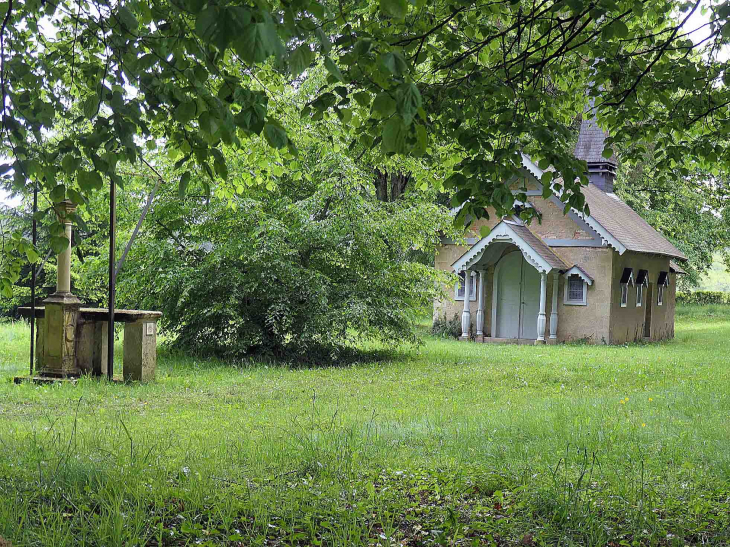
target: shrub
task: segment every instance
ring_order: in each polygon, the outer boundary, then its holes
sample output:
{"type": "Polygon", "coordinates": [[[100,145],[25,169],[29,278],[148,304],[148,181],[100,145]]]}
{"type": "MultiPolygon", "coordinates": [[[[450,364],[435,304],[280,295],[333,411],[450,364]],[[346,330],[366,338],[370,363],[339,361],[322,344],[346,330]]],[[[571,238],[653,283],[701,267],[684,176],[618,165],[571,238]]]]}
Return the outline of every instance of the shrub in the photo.
{"type": "Polygon", "coordinates": [[[149,231],[129,257],[135,268],[128,267],[118,286],[119,304],[163,311],[161,325],[174,335],[173,344],[183,350],[235,359],[255,353],[318,362],[326,355],[334,356],[363,338],[392,344],[417,341],[416,319],[439,292],[444,275],[414,258],[413,249],[432,249],[438,240],[438,230],[450,222],[447,211],[433,204],[404,201],[385,204],[356,193],[340,195],[324,191],[296,201],[287,196],[268,196],[264,199],[239,199],[235,210],[222,200],[188,205],[186,211],[175,201],[156,207],[153,218],[162,229],[149,231]],[[180,221],[183,216],[196,220],[192,223],[180,221]]]}
{"type": "Polygon", "coordinates": [[[449,320],[446,316],[440,317],[437,316],[434,320],[431,330],[432,335],[444,338],[460,338],[462,332],[461,321],[458,314],[454,314],[453,318],[449,320]]]}
{"type": "Polygon", "coordinates": [[[679,304],[704,305],[717,304],[730,304],[730,294],[717,291],[695,291],[691,292],[678,292],[676,296],[676,302],[679,304]]]}

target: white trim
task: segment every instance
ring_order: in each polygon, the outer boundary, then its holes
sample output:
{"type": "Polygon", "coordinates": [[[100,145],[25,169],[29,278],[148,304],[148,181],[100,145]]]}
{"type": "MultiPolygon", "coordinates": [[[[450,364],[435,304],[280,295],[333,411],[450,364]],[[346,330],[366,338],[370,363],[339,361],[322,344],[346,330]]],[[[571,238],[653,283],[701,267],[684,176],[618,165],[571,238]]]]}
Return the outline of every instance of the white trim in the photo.
{"type": "Polygon", "coordinates": [[[625,308],[627,307],[628,301],[628,288],[629,284],[625,283],[621,283],[623,284],[620,284],[621,288],[620,307],[625,308]],[[624,297],[625,295],[625,299],[624,301],[624,297]]]}
{"type": "MultiPolygon", "coordinates": [[[[465,296],[459,296],[459,290],[461,281],[460,279],[455,283],[454,296],[454,301],[463,301],[465,296]]],[[[476,289],[473,291],[470,290],[470,294],[469,301],[476,301],[477,297],[476,293],[476,289]]],[[[476,281],[474,281],[477,275],[475,271],[471,271],[471,277],[472,281],[476,286],[476,281]]],[[[459,275],[463,272],[460,272],[456,275],[459,275]]],[[[470,289],[472,288],[470,283],[470,289]]]]}
{"type": "Polygon", "coordinates": [[[572,275],[578,275],[582,279],[589,285],[593,285],[593,279],[585,272],[577,266],[573,266],[573,267],[566,271],[564,274],[567,278],[572,275]]]}
{"type": "MultiPolygon", "coordinates": [[[[531,175],[537,179],[538,183],[542,185],[541,178],[544,173],[545,172],[536,165],[527,155],[521,152],[522,165],[531,175]]],[[[540,190],[542,191],[542,186],[540,190]]]]}
{"type": "Polygon", "coordinates": [[[550,238],[543,239],[543,242],[550,247],[607,247],[607,244],[597,237],[592,238],[594,239],[548,239],[550,238]]]}
{"type": "Polygon", "coordinates": [[[642,307],[643,305],[643,292],[644,284],[637,284],[636,287],[636,307],[642,307]]]}
{"type": "Polygon", "coordinates": [[[490,233],[474,245],[455,262],[452,267],[456,273],[468,269],[481,259],[487,247],[493,242],[512,243],[518,247],[527,261],[536,269],[541,273],[546,273],[555,269],[543,257],[536,253],[529,244],[513,230],[508,222],[502,221],[492,229],[490,233]]]}
{"type": "Polygon", "coordinates": [[[497,305],[498,286],[499,274],[501,267],[502,262],[501,258],[496,264],[493,274],[493,286],[491,300],[491,316],[490,333],[492,338],[496,338],[496,327],[497,305]]]}
{"type": "MultiPolygon", "coordinates": [[[[628,249],[607,230],[593,217],[584,214],[571,207],[567,215],[576,222],[585,224],[593,232],[599,236],[601,240],[615,249],[621,255],[628,249]]],[[[544,187],[541,178],[544,171],[535,164],[524,154],[522,154],[522,160],[523,166],[528,173],[534,177],[537,183],[541,194],[544,187]]],[[[551,194],[550,200],[562,210],[566,206],[551,188],[551,194]]]]}
{"type": "Polygon", "coordinates": [[[657,285],[657,306],[663,306],[663,294],[665,287],[664,285],[657,285]]]}
{"type": "Polygon", "coordinates": [[[585,278],[585,276],[575,272],[571,274],[569,272],[572,270],[578,268],[572,268],[568,273],[567,271],[565,275],[564,290],[564,305],[575,306],[587,306],[587,299],[588,283],[585,278]],[[580,278],[583,282],[582,300],[573,300],[569,299],[569,293],[570,277],[575,276],[580,278]]]}

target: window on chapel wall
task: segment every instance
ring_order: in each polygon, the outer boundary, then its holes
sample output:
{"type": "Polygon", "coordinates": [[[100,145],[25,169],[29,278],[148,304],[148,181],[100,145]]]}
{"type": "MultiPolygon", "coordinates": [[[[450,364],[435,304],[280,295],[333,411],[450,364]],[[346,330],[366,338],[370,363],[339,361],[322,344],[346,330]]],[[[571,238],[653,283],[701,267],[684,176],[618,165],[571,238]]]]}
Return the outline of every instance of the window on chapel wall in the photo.
{"type": "Polygon", "coordinates": [[[633,275],[633,268],[624,268],[620,281],[621,292],[620,299],[620,307],[626,307],[628,303],[628,287],[634,284],[633,275]]]}
{"type": "Polygon", "coordinates": [[[669,279],[668,272],[664,271],[661,271],[658,278],[657,287],[657,305],[662,307],[664,296],[664,290],[669,284],[669,279]]]}
{"type": "MultiPolygon", "coordinates": [[[[465,272],[459,272],[459,280],[457,286],[455,290],[455,300],[463,300],[465,292],[464,282],[465,272]]],[[[471,283],[470,284],[470,288],[469,301],[476,301],[477,278],[476,274],[472,272],[470,276],[471,283]]]]}
{"type": "Polygon", "coordinates": [[[582,277],[576,274],[572,274],[567,277],[565,287],[564,303],[568,305],[587,305],[587,284],[582,277]]]}
{"type": "Polygon", "coordinates": [[[648,286],[648,270],[639,270],[636,280],[637,293],[636,298],[636,307],[641,307],[644,303],[644,287],[648,286]]]}

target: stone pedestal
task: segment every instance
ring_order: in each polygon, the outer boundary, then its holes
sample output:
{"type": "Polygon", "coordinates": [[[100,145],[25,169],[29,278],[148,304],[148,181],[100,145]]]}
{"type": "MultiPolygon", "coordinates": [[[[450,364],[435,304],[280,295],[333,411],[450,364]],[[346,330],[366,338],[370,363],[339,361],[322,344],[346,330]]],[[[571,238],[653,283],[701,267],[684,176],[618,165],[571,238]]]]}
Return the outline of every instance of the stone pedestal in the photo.
{"type": "Polygon", "coordinates": [[[77,364],[82,373],[97,376],[106,376],[107,372],[107,341],[108,337],[107,328],[108,322],[104,321],[96,321],[87,319],[82,316],[77,328],[77,364]]]}
{"type": "Polygon", "coordinates": [[[76,363],[76,351],[75,336],[81,302],[71,294],[60,294],[56,293],[44,301],[45,309],[45,316],[42,321],[38,321],[39,331],[39,344],[37,357],[38,373],[43,376],[64,378],[62,377],[78,376],[81,372],[76,363]]]}
{"type": "Polygon", "coordinates": [[[145,318],[132,322],[125,323],[123,353],[123,376],[126,381],[149,381],[154,380],[156,367],[156,343],[157,330],[156,321],[149,318],[145,318]]]}
{"type": "MultiPolygon", "coordinates": [[[[35,379],[52,379],[74,377],[86,374],[97,376],[106,376],[108,371],[107,354],[108,345],[107,328],[108,310],[95,308],[81,308],[80,303],[71,295],[60,297],[54,295],[45,301],[46,305],[35,308],[35,316],[31,315],[31,309],[26,307],[18,308],[22,316],[35,317],[37,325],[36,368],[38,375],[35,379]]],[[[123,378],[130,381],[151,381],[155,379],[156,362],[157,322],[163,313],[156,311],[130,310],[115,310],[115,320],[125,323],[125,335],[123,351],[123,378]]]]}

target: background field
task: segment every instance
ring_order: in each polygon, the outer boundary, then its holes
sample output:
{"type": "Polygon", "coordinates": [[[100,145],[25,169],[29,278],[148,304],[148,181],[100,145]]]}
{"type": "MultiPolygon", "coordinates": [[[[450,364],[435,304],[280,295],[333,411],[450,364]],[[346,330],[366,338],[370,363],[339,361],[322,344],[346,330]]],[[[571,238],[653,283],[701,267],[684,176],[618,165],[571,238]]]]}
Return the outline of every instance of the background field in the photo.
{"type": "Polygon", "coordinates": [[[76,386],[12,385],[10,377],[26,372],[28,328],[21,324],[0,326],[0,535],[19,545],[407,545],[456,544],[645,545],[726,544],[730,538],[730,315],[724,307],[679,309],[676,340],[667,343],[621,347],[568,346],[542,347],[474,345],[427,337],[424,347],[392,353],[374,351],[362,362],[339,367],[299,369],[282,365],[248,364],[230,365],[160,352],[158,382],[148,385],[116,385],[82,378],[76,386]]]}

